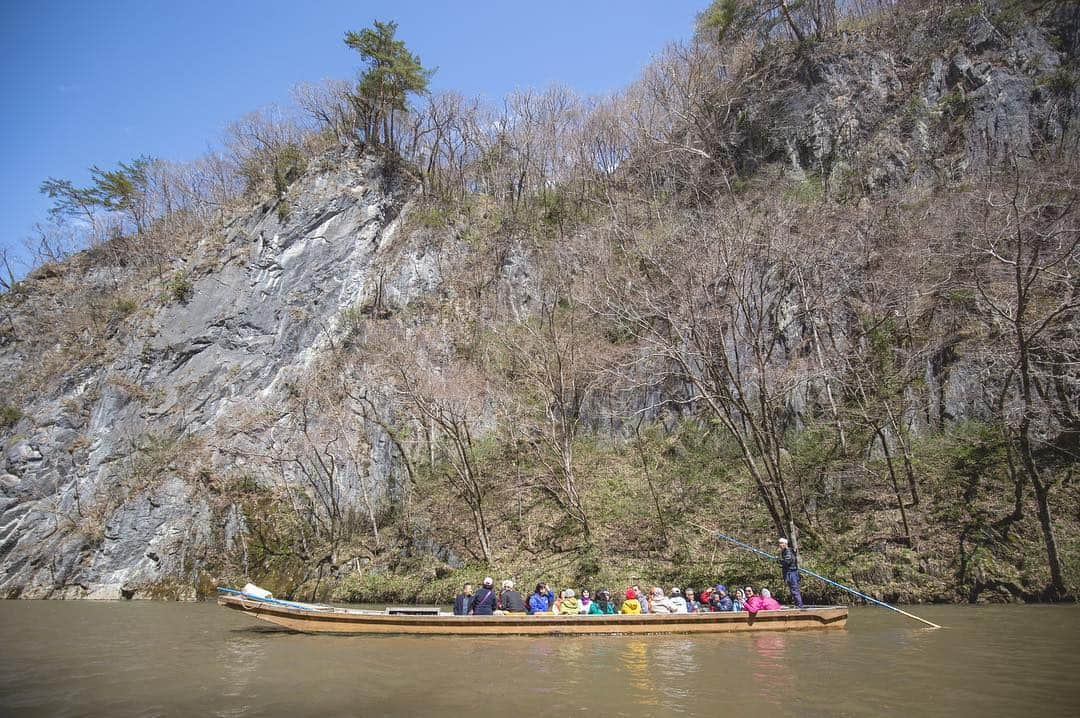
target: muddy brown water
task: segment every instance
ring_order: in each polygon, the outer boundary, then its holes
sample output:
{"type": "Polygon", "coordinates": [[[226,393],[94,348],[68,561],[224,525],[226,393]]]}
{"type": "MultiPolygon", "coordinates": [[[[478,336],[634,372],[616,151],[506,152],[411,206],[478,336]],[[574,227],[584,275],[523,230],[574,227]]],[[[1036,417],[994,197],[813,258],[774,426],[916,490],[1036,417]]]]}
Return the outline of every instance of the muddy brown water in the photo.
{"type": "Polygon", "coordinates": [[[1080,606],[917,607],[912,611],[947,627],[936,631],[880,608],[853,608],[847,630],[702,636],[508,637],[501,638],[317,636],[284,632],[208,602],[193,604],[0,601],[0,716],[454,716],[464,714],[502,716],[773,716],[1080,716],[1080,606]]]}

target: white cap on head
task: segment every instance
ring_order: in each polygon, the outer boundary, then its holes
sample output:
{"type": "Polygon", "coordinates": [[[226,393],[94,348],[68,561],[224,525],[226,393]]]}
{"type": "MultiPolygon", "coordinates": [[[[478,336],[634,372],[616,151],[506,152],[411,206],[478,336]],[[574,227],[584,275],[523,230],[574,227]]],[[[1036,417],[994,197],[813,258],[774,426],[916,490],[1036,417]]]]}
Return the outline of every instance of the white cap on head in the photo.
{"type": "Polygon", "coordinates": [[[785,538],[782,537],[778,539],[778,543],[782,545],[787,545],[789,541],[785,538]]]}
{"type": "Polygon", "coordinates": [[[677,587],[673,587],[669,593],[673,596],[681,595],[681,589],[677,587]]]}
{"type": "Polygon", "coordinates": [[[771,597],[771,593],[768,589],[764,588],[760,590],[760,593],[763,598],[767,598],[771,597]]]}
{"type": "Polygon", "coordinates": [[[493,579],[490,577],[485,577],[483,581],[483,585],[484,587],[488,587],[490,588],[493,584],[493,579]]]}
{"type": "Polygon", "coordinates": [[[570,598],[575,596],[575,592],[572,588],[567,588],[564,592],[564,598],[570,598]]]}
{"type": "Polygon", "coordinates": [[[515,583],[511,580],[507,579],[502,582],[502,585],[503,589],[513,589],[515,583]]]}

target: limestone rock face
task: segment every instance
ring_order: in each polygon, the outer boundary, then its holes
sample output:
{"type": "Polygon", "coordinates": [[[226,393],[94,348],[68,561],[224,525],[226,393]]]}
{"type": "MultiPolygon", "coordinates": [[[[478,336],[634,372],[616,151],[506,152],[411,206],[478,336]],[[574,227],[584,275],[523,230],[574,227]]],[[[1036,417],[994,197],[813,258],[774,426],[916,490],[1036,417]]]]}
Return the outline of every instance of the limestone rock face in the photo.
{"type": "MultiPolygon", "coordinates": [[[[101,367],[72,369],[21,409],[24,416],[0,435],[0,595],[31,597],[139,598],[154,594],[153,587],[192,570],[233,536],[219,536],[222,522],[208,502],[208,492],[187,464],[195,447],[214,457],[216,468],[238,461],[214,451],[245,426],[245,421],[272,406],[338,332],[342,310],[368,301],[378,285],[391,302],[405,302],[433,286],[437,269],[430,261],[396,243],[399,214],[416,188],[406,179],[387,179],[375,160],[342,159],[333,170],[307,173],[289,189],[287,213],[271,202],[254,208],[227,227],[224,236],[203,241],[186,302],[172,300],[141,318],[125,345],[101,367]]],[[[376,490],[386,490],[389,454],[384,442],[372,442],[371,474],[376,490]]],[[[19,356],[19,343],[0,345],[0,365],[6,372],[33,358],[19,356]]],[[[226,533],[237,533],[239,519],[234,513],[224,518],[226,533]]]]}
{"type": "Polygon", "coordinates": [[[1063,53],[1051,46],[1045,33],[1034,27],[1005,36],[979,15],[964,21],[963,42],[939,46],[928,37],[913,58],[859,36],[810,50],[796,62],[786,57],[767,67],[761,92],[752,96],[745,107],[744,123],[753,128],[749,136],[766,139],[764,146],[743,146],[744,158],[784,159],[791,171],[817,177],[833,189],[859,194],[956,175],[1015,149],[1026,154],[1039,144],[1059,140],[1068,122],[1068,110],[1078,99],[1056,95],[1051,81],[1062,62],[1063,53]]]}

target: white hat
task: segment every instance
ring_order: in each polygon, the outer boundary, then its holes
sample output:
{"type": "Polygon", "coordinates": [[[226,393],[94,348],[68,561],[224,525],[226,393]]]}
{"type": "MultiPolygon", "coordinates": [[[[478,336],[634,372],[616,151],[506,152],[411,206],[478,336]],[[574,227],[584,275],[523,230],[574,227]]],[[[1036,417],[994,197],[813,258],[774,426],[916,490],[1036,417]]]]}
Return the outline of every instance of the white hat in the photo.
{"type": "Polygon", "coordinates": [[[763,598],[767,598],[771,597],[771,594],[769,590],[765,588],[760,589],[760,593],[763,598]]]}
{"type": "Polygon", "coordinates": [[[485,577],[483,581],[483,586],[486,587],[491,587],[493,584],[493,579],[490,577],[485,577]]]}
{"type": "Polygon", "coordinates": [[[502,582],[502,585],[503,589],[513,589],[515,583],[511,580],[507,579],[502,582]]]}

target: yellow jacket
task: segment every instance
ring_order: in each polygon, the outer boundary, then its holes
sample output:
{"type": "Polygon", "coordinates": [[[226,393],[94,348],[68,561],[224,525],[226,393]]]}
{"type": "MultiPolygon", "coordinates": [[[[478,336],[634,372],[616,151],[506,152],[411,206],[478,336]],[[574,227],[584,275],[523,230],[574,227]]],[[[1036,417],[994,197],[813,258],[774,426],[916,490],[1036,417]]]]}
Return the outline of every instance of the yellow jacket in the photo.
{"type": "Polygon", "coordinates": [[[620,609],[620,614],[629,615],[641,615],[641,609],[640,602],[636,599],[625,599],[620,609]]]}
{"type": "Polygon", "coordinates": [[[559,615],[577,615],[579,612],[579,600],[575,597],[569,597],[567,598],[563,598],[560,604],[558,612],[559,615]]]}

